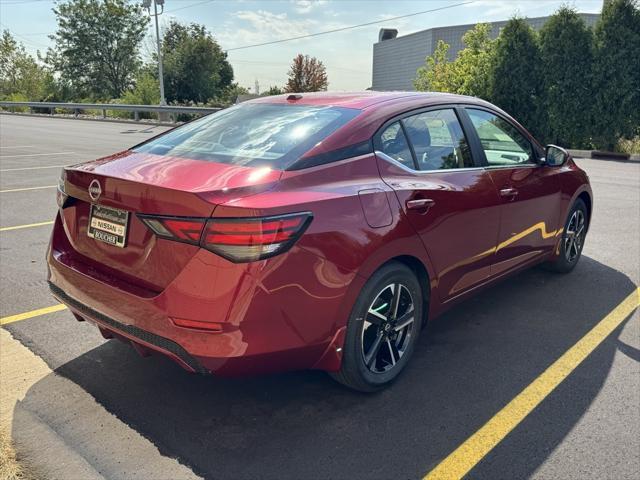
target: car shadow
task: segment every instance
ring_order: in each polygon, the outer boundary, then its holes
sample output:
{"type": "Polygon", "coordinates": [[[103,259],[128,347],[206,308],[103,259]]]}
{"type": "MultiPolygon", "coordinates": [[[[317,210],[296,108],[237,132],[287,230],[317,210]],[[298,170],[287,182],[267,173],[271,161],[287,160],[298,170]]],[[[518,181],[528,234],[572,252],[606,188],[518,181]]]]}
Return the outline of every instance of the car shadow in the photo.
{"type": "MultiPolygon", "coordinates": [[[[357,394],[338,385],[322,372],[300,372],[254,378],[230,379],[190,375],[165,358],[140,359],[130,347],[112,340],[59,367],[56,372],[72,380],[96,398],[104,407],[153,442],[163,454],[174,457],[206,478],[416,478],[424,475],[497,412],[636,288],[628,276],[585,256],[570,275],[557,275],[538,268],[519,274],[461,304],[427,326],[407,370],[391,388],[373,395],[357,394]]],[[[608,375],[617,348],[621,326],[541,405],[471,472],[474,478],[527,478],[538,468],[584,414],[608,375]],[[537,417],[543,410],[546,420],[537,417]]],[[[55,393],[43,387],[46,378],[31,388],[26,397],[51,409],[68,407],[56,404],[55,393]]]]}

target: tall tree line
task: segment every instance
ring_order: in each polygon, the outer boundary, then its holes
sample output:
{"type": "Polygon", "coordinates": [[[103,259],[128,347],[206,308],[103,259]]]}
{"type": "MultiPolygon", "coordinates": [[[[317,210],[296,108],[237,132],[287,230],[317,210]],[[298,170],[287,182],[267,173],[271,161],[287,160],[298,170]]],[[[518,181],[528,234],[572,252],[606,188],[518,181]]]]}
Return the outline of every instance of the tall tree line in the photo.
{"type": "Polygon", "coordinates": [[[546,142],[577,148],[590,147],[610,150],[615,148],[619,140],[637,138],[640,134],[640,11],[636,0],[613,0],[604,4],[602,14],[594,29],[589,29],[573,8],[561,7],[537,33],[521,18],[512,18],[494,41],[490,39],[488,24],[479,24],[462,38],[466,46],[452,62],[447,60],[448,45],[441,43],[418,71],[414,84],[418,90],[436,90],[478,96],[498,105],[519,120],[535,135],[546,142]]]}

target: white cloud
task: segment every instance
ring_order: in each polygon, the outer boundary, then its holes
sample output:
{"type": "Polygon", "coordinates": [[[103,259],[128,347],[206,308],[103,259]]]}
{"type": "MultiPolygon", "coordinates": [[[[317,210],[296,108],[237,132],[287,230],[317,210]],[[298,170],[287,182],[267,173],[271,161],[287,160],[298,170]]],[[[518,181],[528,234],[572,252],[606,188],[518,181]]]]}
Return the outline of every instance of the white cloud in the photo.
{"type": "Polygon", "coordinates": [[[306,14],[310,12],[317,7],[322,6],[328,3],[327,0],[292,0],[294,7],[295,11],[300,14],[306,14]]]}
{"type": "Polygon", "coordinates": [[[286,38],[306,35],[312,32],[310,28],[317,24],[316,20],[306,19],[290,19],[286,13],[275,13],[264,10],[252,11],[248,10],[237,11],[233,16],[235,21],[231,22],[225,22],[224,28],[216,33],[216,37],[220,40],[224,48],[231,48],[244,45],[265,42],[286,38]]]}

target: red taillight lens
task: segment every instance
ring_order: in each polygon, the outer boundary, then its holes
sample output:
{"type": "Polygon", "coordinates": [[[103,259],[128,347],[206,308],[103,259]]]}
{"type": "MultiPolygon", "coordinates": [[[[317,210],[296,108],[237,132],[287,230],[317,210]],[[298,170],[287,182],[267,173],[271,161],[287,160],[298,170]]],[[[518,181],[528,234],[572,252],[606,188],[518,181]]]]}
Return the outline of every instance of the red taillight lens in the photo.
{"type": "Polygon", "coordinates": [[[139,215],[140,220],[158,236],[167,239],[189,243],[196,245],[199,244],[202,232],[206,219],[200,218],[170,217],[143,215],[139,215]]]}
{"type": "Polygon", "coordinates": [[[312,219],[310,212],[253,218],[212,218],[212,219],[139,215],[140,220],[159,237],[198,245],[236,263],[256,261],[286,252],[305,231],[312,219]]]}
{"type": "Polygon", "coordinates": [[[251,218],[215,218],[208,220],[201,241],[201,246],[230,260],[237,263],[254,261],[274,256],[287,251],[304,232],[313,218],[310,212],[271,217],[251,218]]]}

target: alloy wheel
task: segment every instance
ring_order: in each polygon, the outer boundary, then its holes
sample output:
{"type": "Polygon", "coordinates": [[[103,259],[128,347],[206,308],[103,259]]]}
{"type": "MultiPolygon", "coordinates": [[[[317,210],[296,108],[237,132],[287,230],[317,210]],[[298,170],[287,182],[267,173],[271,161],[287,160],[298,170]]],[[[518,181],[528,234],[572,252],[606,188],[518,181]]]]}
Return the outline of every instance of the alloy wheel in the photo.
{"type": "Polygon", "coordinates": [[[583,211],[577,208],[573,213],[567,226],[565,237],[564,251],[566,260],[570,263],[573,263],[579,255],[583,244],[585,233],[585,217],[583,211]]]}
{"type": "Polygon", "coordinates": [[[365,366],[373,373],[384,373],[393,368],[400,360],[406,352],[411,340],[415,318],[413,298],[408,288],[400,283],[394,283],[386,286],[376,296],[367,311],[363,324],[361,337],[363,358],[365,366]]]}

